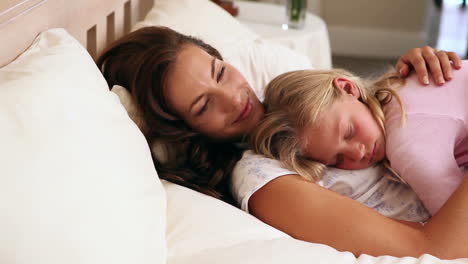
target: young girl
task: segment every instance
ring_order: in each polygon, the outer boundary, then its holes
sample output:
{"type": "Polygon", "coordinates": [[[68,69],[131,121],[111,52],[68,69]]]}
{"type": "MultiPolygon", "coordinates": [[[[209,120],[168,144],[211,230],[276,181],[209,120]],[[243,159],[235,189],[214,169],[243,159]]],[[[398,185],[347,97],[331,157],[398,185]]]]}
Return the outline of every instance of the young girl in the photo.
{"type": "Polygon", "coordinates": [[[413,188],[433,216],[449,198],[465,177],[461,168],[468,164],[468,74],[466,69],[454,73],[454,79],[447,84],[447,89],[442,90],[435,85],[421,86],[414,77],[403,80],[395,74],[388,74],[373,82],[363,80],[343,70],[317,71],[312,70],[296,71],[283,74],[271,81],[266,90],[265,103],[267,107],[267,116],[257,128],[252,138],[256,152],[282,160],[287,167],[310,179],[319,180],[327,166],[353,170],[367,168],[383,162],[387,170],[387,176],[397,180],[401,179],[413,188]]]}

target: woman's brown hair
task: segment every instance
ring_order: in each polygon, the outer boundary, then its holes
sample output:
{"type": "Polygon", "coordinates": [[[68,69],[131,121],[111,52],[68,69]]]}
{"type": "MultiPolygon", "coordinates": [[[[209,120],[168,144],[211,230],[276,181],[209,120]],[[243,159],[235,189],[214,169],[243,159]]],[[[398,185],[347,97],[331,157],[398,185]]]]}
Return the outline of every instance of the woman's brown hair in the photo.
{"type": "Polygon", "coordinates": [[[183,120],[176,117],[169,110],[165,102],[164,89],[167,77],[176,60],[178,54],[184,46],[191,45],[198,46],[209,54],[221,60],[222,56],[216,49],[199,39],[181,34],[167,27],[145,27],[130,33],[112,44],[98,59],[97,63],[108,83],[109,87],[116,85],[122,86],[129,90],[141,108],[149,130],[145,134],[150,144],[156,141],[165,142],[173,154],[169,160],[165,161],[153,153],[153,160],[160,178],[173,182],[226,201],[233,203],[229,188],[229,182],[230,174],[236,162],[240,159],[242,150],[237,147],[234,142],[217,142],[192,130],[183,120]]]}

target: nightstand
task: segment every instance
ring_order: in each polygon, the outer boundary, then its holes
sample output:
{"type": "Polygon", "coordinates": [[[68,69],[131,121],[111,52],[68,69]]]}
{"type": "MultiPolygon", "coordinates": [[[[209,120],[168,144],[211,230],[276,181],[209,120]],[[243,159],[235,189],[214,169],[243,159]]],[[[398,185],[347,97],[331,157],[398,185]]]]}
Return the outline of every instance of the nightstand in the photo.
{"type": "Polygon", "coordinates": [[[268,42],[284,45],[309,57],[313,66],[320,69],[326,69],[331,68],[331,53],[327,28],[323,20],[318,16],[308,13],[307,14],[304,28],[300,29],[288,29],[283,25],[285,21],[285,7],[281,5],[259,2],[236,1],[235,3],[239,8],[239,13],[236,18],[243,24],[250,28],[254,32],[268,42]]]}

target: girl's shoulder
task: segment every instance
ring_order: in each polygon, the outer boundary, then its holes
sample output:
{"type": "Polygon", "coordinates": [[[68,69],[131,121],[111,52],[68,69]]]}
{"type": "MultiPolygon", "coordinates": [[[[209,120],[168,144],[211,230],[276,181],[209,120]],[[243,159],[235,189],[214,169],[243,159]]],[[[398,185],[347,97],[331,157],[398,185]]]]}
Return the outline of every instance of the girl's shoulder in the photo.
{"type": "MultiPolygon", "coordinates": [[[[403,87],[397,90],[399,96],[403,103],[405,113],[406,117],[415,116],[443,116],[456,118],[466,115],[466,101],[468,97],[468,61],[463,61],[462,69],[457,70],[453,70],[453,76],[452,80],[448,81],[442,86],[435,84],[431,77],[429,86],[420,84],[415,74],[407,78],[403,87]]],[[[385,116],[387,120],[386,123],[393,120],[399,123],[401,113],[399,104],[397,100],[393,100],[384,107],[385,116]]]]}

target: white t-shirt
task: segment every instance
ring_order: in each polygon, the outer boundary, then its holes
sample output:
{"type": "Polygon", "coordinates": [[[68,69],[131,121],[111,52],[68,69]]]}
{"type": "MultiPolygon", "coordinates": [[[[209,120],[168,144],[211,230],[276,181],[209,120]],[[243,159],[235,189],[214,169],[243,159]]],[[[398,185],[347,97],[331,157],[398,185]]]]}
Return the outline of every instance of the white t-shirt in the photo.
{"type": "MultiPolygon", "coordinates": [[[[316,183],[321,186],[357,201],[367,206],[388,217],[401,220],[416,222],[426,222],[430,217],[430,215],[412,189],[406,185],[392,181],[384,177],[379,166],[362,170],[343,170],[332,168],[328,168],[321,180],[316,183]]],[[[250,150],[244,152],[243,156],[233,170],[231,182],[231,190],[234,197],[243,210],[248,212],[248,202],[253,193],[254,193],[272,180],[285,175],[298,173],[282,168],[280,161],[267,158],[261,155],[255,154],[250,150]]]]}

